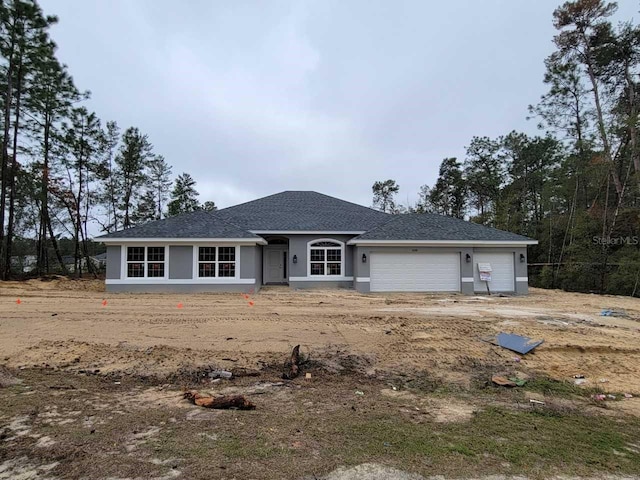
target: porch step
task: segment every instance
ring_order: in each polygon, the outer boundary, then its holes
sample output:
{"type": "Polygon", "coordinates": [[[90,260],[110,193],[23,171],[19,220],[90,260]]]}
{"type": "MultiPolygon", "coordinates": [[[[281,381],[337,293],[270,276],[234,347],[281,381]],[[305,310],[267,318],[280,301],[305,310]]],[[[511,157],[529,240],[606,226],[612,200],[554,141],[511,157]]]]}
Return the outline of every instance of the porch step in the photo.
{"type": "Polygon", "coordinates": [[[268,291],[266,292],[273,291],[290,291],[290,286],[286,284],[281,284],[283,285],[265,285],[261,286],[260,291],[268,291]]]}

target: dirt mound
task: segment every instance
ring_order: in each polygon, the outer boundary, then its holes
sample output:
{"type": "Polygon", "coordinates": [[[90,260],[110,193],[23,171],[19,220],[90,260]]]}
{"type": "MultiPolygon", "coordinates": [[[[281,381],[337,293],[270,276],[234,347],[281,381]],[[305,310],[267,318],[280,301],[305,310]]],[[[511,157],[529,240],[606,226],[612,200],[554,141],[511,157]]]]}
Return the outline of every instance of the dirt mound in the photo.
{"type": "Polygon", "coordinates": [[[101,282],[70,280],[59,276],[48,281],[0,282],[0,293],[6,299],[0,303],[0,351],[11,358],[10,365],[59,365],[76,370],[128,373],[143,376],[166,376],[174,372],[187,377],[201,368],[259,368],[263,362],[280,370],[286,356],[296,344],[311,355],[312,367],[333,373],[354,372],[377,377],[389,372],[416,377],[415,372],[430,372],[414,387],[428,392],[439,382],[466,387],[486,381],[495,370],[509,371],[516,367],[570,382],[577,373],[586,376],[585,386],[613,392],[640,394],[640,350],[638,346],[640,299],[535,290],[528,297],[517,297],[403,294],[363,295],[350,291],[265,291],[252,296],[251,307],[241,294],[103,294],[101,282]],[[523,357],[480,340],[500,332],[514,333],[545,341],[533,352],[523,357]],[[600,317],[603,308],[624,310],[628,318],[600,317]]]}
{"type": "Polygon", "coordinates": [[[26,367],[59,369],[71,372],[90,375],[131,376],[154,383],[167,381],[176,382],[197,383],[199,379],[207,377],[207,373],[216,370],[233,370],[246,372],[248,368],[259,368],[267,364],[267,360],[273,362],[273,358],[262,360],[253,358],[249,359],[233,352],[234,359],[217,352],[199,351],[188,349],[179,349],[161,345],[143,348],[123,342],[117,345],[98,344],[73,341],[41,341],[37,345],[28,348],[8,358],[8,364],[17,367],[26,367]]]}
{"type": "Polygon", "coordinates": [[[49,275],[42,277],[19,281],[7,281],[0,283],[1,288],[10,289],[25,292],[67,291],[80,291],[101,292],[105,291],[104,279],[93,279],[85,278],[79,279],[58,275],[49,275]]]}

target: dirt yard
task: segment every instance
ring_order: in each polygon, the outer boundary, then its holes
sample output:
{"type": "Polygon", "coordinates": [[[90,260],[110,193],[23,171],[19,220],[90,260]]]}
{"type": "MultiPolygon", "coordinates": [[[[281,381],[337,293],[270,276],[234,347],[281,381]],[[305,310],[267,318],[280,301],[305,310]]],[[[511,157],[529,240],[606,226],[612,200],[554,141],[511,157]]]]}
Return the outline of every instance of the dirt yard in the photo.
{"type": "Polygon", "coordinates": [[[528,474],[536,477],[547,471],[555,474],[628,473],[640,471],[640,300],[626,297],[587,295],[535,289],[526,297],[401,294],[362,295],[352,291],[295,291],[266,288],[256,295],[224,294],[171,295],[151,294],[106,294],[102,282],[55,279],[0,283],[0,366],[0,427],[0,478],[85,478],[88,471],[95,478],[201,478],[207,472],[208,478],[301,478],[372,460],[424,474],[528,474]],[[615,446],[595,444],[584,455],[598,457],[595,466],[574,457],[575,444],[567,444],[567,457],[540,463],[545,456],[523,436],[518,440],[528,453],[507,453],[499,444],[511,433],[495,432],[496,449],[467,436],[477,428],[479,437],[500,423],[494,416],[531,414],[531,400],[544,401],[553,413],[524,422],[556,438],[553,428],[581,430],[599,427],[608,440],[623,433],[620,421],[636,431],[615,446]],[[181,401],[181,387],[188,386],[221,393],[244,393],[259,405],[254,412],[207,411],[181,401]],[[503,331],[545,340],[534,352],[521,356],[481,340],[503,331]],[[313,376],[283,383],[280,378],[282,362],[297,343],[308,361],[304,369],[313,376]],[[528,380],[524,387],[509,390],[491,385],[491,375],[499,373],[528,380]],[[418,435],[422,428],[448,439],[440,452],[418,435]],[[211,380],[207,373],[217,369],[233,371],[238,377],[231,380],[211,380]],[[88,455],[94,451],[106,451],[110,467],[88,455]],[[335,435],[353,449],[335,451],[335,435]],[[590,397],[601,392],[617,398],[598,402],[590,397]],[[621,310],[621,316],[600,316],[602,309],[621,310]],[[179,429],[185,418],[197,428],[179,429]],[[551,424],[558,414],[568,424],[551,424]],[[216,465],[213,475],[203,455],[216,465]],[[366,448],[371,439],[379,439],[381,444],[366,448]],[[585,376],[576,387],[574,375],[585,376]],[[128,462],[112,462],[121,454],[128,462]]]}

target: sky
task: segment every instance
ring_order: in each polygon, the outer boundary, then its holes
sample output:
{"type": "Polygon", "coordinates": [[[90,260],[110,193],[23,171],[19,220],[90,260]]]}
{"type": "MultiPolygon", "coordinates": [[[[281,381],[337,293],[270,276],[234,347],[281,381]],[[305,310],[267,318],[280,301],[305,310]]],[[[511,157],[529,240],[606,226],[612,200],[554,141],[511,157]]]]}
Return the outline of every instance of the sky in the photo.
{"type": "MultiPolygon", "coordinates": [[[[174,175],[187,171],[196,179],[201,201],[212,200],[221,208],[286,190],[313,190],[364,205],[372,205],[371,185],[377,180],[394,179],[400,185],[399,203],[415,203],[421,184],[434,185],[442,158],[455,157],[463,161],[466,147],[473,136],[497,137],[514,130],[537,134],[536,121],[527,119],[527,105],[535,104],[543,93],[544,58],[554,51],[552,15],[560,0],[450,0],[446,2],[389,0],[255,0],[224,1],[202,0],[40,0],[44,13],[57,15],[60,21],[51,31],[61,61],[67,65],[79,89],[92,91],[88,105],[103,121],[116,120],[122,129],[136,125],[173,167],[174,175]]],[[[638,1],[622,1],[615,19],[627,20],[638,16],[638,1]]]]}

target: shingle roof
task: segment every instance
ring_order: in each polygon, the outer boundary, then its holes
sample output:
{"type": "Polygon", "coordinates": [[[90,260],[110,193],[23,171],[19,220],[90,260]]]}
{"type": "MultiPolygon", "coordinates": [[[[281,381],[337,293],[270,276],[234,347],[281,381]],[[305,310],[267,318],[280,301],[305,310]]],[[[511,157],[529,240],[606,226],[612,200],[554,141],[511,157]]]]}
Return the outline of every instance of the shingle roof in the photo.
{"type": "Polygon", "coordinates": [[[286,191],[214,212],[197,211],[147,223],[139,226],[102,236],[98,239],[157,238],[223,238],[262,239],[251,231],[287,231],[366,232],[351,240],[356,242],[360,240],[429,240],[526,241],[531,239],[512,233],[487,227],[462,220],[434,214],[413,214],[391,215],[369,208],[312,191],[286,191]]]}
{"type": "Polygon", "coordinates": [[[215,218],[230,221],[234,224],[252,231],[331,231],[364,232],[387,221],[390,216],[385,213],[369,208],[312,191],[286,191],[242,204],[223,209],[215,213],[215,218]]]}
{"type": "Polygon", "coordinates": [[[216,218],[214,213],[202,211],[196,211],[143,224],[139,226],[98,237],[102,239],[117,238],[237,238],[258,239],[259,237],[221,218],[216,218]]]}
{"type": "Polygon", "coordinates": [[[360,240],[413,240],[456,241],[460,240],[499,241],[532,241],[530,238],[505,231],[442,215],[427,213],[423,214],[407,214],[395,215],[387,222],[356,237],[351,241],[356,242],[360,240]]]}

